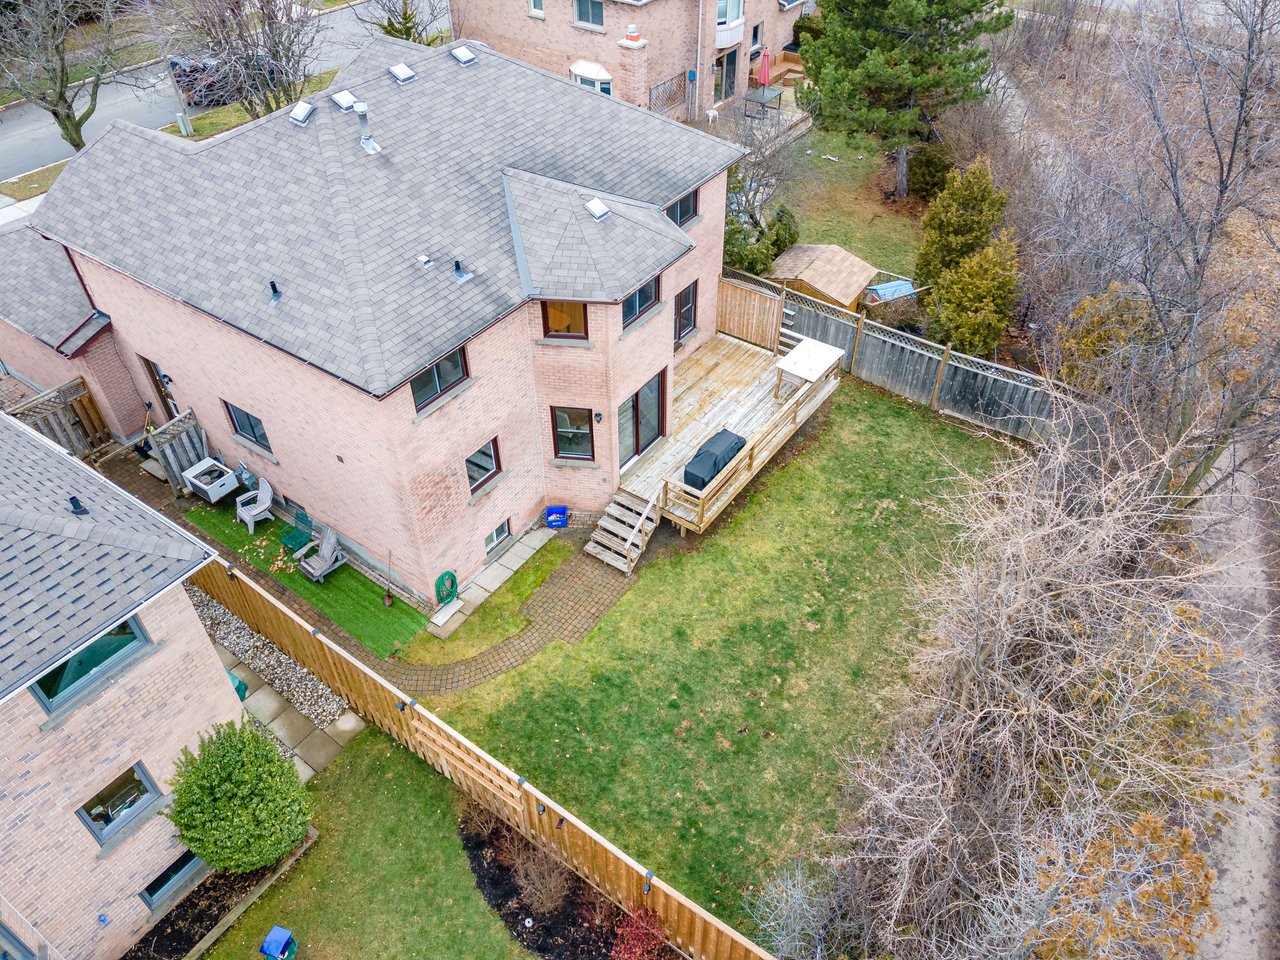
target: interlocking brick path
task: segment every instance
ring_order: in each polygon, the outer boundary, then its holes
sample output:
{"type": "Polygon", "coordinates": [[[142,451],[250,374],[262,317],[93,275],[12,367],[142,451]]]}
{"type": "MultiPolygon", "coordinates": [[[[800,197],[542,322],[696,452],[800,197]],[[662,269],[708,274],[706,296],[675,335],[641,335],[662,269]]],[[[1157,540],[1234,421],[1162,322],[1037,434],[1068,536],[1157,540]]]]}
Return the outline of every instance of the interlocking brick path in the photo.
{"type": "MultiPolygon", "coordinates": [[[[571,536],[578,548],[559,566],[529,598],[521,610],[531,621],[522,631],[468,659],[441,665],[420,665],[394,660],[382,661],[361,642],[268,574],[247,563],[235,566],[238,574],[248,577],[339,646],[413,698],[426,698],[464,690],[495,678],[529,660],[555,639],[576,645],[628,590],[634,580],[580,551],[581,536],[571,536]]],[[[132,451],[122,451],[99,463],[97,468],[112,481],[161,512],[200,539],[208,542],[208,534],[185,519],[185,512],[194,501],[175,498],[167,485],[141,470],[132,451]]],[[[215,549],[226,550],[214,541],[215,549]]]]}

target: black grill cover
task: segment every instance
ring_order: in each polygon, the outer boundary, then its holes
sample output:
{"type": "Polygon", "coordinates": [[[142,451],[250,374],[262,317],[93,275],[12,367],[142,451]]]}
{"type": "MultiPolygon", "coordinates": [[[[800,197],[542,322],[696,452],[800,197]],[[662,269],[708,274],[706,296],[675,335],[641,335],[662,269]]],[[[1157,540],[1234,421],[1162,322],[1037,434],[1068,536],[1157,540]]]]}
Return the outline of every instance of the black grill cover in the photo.
{"type": "Polygon", "coordinates": [[[704,489],[729,463],[746,444],[744,438],[728,430],[722,430],[706,442],[685,466],[684,483],[688,486],[698,490],[704,489]]]}

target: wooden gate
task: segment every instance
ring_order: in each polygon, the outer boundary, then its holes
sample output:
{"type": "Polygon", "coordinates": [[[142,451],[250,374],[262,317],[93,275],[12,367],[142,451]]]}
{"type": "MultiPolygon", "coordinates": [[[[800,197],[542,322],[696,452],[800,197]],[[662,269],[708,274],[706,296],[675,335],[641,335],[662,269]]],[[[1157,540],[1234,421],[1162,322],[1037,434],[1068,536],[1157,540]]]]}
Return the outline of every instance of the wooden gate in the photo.
{"type": "Polygon", "coordinates": [[[181,495],[186,488],[182,473],[208,456],[206,438],[196,419],[194,411],[189,409],[155,430],[148,437],[152,454],[162,466],[167,480],[176,495],[181,495]]]}
{"type": "Polygon", "coordinates": [[[93,396],[83,378],[78,377],[64,385],[26,399],[12,406],[6,412],[79,457],[90,457],[112,441],[112,435],[93,396]]]}
{"type": "Polygon", "coordinates": [[[719,332],[757,345],[773,352],[777,350],[782,321],[783,299],[775,292],[742,282],[722,278],[719,282],[717,318],[717,328],[719,332]]]}

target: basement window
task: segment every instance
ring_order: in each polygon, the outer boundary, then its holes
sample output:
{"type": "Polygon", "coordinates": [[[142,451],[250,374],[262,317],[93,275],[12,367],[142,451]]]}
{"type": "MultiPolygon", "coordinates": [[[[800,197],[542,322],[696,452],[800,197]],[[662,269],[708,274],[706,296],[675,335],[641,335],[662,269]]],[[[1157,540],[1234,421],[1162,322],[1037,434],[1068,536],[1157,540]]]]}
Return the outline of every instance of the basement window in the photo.
{"type": "Polygon", "coordinates": [[[154,908],[171,894],[200,867],[202,862],[189,850],[183,852],[179,857],[149,883],[139,895],[148,908],[154,908]]]}
{"type": "Polygon", "coordinates": [[[149,642],[136,618],[129,618],[36,680],[30,689],[47,712],[52,712],[111,668],[124,660],[134,651],[149,642]]]}
{"type": "Polygon", "coordinates": [[[139,762],[128,769],[77,810],[77,815],[99,842],[103,843],[139,814],[160,795],[154,782],[139,762]]]}
{"type": "Polygon", "coordinates": [[[505,541],[511,536],[509,519],[503,521],[494,531],[486,536],[485,541],[485,546],[486,552],[491,552],[499,545],[505,541]]]}

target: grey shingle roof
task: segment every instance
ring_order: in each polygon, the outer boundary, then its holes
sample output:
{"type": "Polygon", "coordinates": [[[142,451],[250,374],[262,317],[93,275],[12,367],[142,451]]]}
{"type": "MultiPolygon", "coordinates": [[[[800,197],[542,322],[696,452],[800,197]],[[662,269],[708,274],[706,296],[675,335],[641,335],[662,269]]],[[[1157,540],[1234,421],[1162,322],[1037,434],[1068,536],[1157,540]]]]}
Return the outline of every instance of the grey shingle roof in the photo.
{"type": "Polygon", "coordinates": [[[37,437],[8,416],[0,418],[0,544],[0,698],[18,689],[130,614],[139,605],[194,570],[211,553],[164,518],[129,497],[96,472],[37,437]],[[69,510],[68,499],[77,495],[90,514],[75,517],[69,510]]]}
{"type": "Polygon", "coordinates": [[[45,239],[20,221],[0,226],[0,317],[49,346],[56,348],[81,327],[93,311],[66,253],[59,244],[45,239]]]}
{"type": "MultiPolygon", "coordinates": [[[[448,51],[383,38],[373,41],[339,77],[333,90],[348,88],[367,103],[373,134],[384,152],[371,157],[360,147],[357,118],[340,112],[326,94],[310,98],[318,109],[304,128],[280,112],[199,144],[116,121],[69,165],[32,219],[38,229],[376,395],[383,395],[525,300],[502,174],[510,168],[662,208],[724,169],[743,153],[738,147],[471,44],[477,61],[462,67],[448,51]],[[417,72],[417,79],[400,87],[386,71],[400,61],[417,72]],[[452,277],[454,259],[475,277],[461,286],[452,277]],[[277,280],[284,298],[272,308],[268,281],[277,280]],[[418,256],[431,256],[434,266],[421,268],[418,256]]],[[[539,235],[541,225],[521,219],[520,228],[539,235]]]]}

